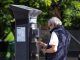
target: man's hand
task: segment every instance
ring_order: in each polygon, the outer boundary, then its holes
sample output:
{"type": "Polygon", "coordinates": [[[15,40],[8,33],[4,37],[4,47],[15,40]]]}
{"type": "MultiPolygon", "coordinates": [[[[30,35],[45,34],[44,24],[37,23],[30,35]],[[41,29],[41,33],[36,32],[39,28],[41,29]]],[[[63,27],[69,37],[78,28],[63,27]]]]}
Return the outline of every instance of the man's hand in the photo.
{"type": "Polygon", "coordinates": [[[45,54],[46,53],[46,49],[41,49],[41,51],[45,54]]]}
{"type": "Polygon", "coordinates": [[[47,44],[41,41],[37,41],[38,45],[43,48],[46,48],[47,46],[47,44]]]}

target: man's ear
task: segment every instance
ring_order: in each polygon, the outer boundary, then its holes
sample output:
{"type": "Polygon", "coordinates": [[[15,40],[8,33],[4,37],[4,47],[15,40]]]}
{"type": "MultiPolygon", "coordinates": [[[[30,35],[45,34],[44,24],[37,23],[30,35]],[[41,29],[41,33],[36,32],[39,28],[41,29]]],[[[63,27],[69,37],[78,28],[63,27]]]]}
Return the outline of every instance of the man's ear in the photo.
{"type": "Polygon", "coordinates": [[[52,26],[52,23],[49,25],[52,26]]]}
{"type": "Polygon", "coordinates": [[[50,25],[51,26],[53,26],[52,22],[50,25]]]}

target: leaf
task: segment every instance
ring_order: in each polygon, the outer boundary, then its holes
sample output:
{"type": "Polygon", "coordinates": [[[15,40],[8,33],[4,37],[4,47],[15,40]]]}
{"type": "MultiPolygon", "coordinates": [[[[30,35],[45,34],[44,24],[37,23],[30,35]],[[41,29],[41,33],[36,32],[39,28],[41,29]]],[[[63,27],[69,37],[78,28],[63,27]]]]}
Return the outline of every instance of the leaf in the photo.
{"type": "Polygon", "coordinates": [[[51,0],[44,0],[44,2],[47,8],[48,7],[51,5],[51,0]]]}
{"type": "Polygon", "coordinates": [[[14,41],[14,37],[12,32],[11,31],[5,39],[5,41],[14,41]]]}
{"type": "Polygon", "coordinates": [[[57,3],[59,1],[60,0],[55,0],[53,1],[57,3]]]}

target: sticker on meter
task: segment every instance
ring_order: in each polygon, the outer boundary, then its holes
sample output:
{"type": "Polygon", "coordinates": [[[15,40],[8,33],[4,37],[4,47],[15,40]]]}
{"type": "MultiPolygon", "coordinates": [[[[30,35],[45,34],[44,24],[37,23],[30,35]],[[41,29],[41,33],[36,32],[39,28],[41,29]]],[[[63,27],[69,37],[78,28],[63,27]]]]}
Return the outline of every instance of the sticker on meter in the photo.
{"type": "Polygon", "coordinates": [[[16,30],[17,35],[16,33],[17,37],[15,38],[17,38],[17,42],[25,42],[26,40],[25,39],[25,35],[26,31],[25,33],[25,27],[18,27],[16,28],[17,32],[16,30]]]}

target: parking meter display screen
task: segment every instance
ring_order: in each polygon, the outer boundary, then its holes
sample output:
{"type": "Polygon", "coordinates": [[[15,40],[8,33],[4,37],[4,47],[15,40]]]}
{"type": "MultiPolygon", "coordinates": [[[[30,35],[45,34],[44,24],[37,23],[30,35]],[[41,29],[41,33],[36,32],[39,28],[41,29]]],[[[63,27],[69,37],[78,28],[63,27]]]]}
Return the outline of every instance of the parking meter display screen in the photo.
{"type": "Polygon", "coordinates": [[[17,34],[17,42],[25,42],[26,41],[25,38],[25,27],[18,27],[16,28],[17,32],[16,36],[17,34]]]}

